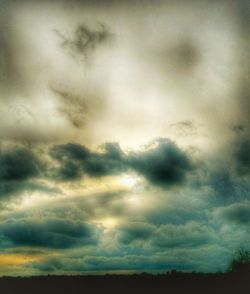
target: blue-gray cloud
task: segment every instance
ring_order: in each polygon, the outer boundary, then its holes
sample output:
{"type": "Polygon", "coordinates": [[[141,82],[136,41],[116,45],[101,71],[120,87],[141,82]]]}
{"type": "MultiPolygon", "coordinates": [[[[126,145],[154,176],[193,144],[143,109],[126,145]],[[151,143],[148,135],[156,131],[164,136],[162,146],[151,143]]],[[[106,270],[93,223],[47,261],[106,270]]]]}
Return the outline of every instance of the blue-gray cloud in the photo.
{"type": "Polygon", "coordinates": [[[35,154],[31,151],[29,149],[16,147],[8,150],[2,150],[0,153],[0,198],[2,198],[20,193],[20,191],[25,190],[30,190],[35,187],[39,187],[33,183],[29,184],[28,181],[38,177],[42,172],[43,166],[41,162],[35,154]]]}
{"type": "Polygon", "coordinates": [[[141,223],[130,223],[119,227],[119,231],[120,235],[119,238],[119,242],[122,244],[129,244],[135,241],[145,241],[149,240],[152,236],[155,229],[156,229],[153,225],[146,223],[141,223]]]}
{"type": "Polygon", "coordinates": [[[239,224],[248,226],[250,222],[250,203],[248,200],[247,202],[237,203],[235,203],[229,206],[221,208],[219,211],[219,214],[224,220],[237,223],[239,224]]]}
{"type": "Polygon", "coordinates": [[[29,220],[13,220],[9,219],[0,225],[0,241],[3,247],[16,247],[25,246],[47,248],[53,248],[62,249],[80,246],[93,245],[97,243],[98,231],[95,226],[76,221],[56,219],[50,219],[41,221],[29,220]]]}
{"type": "Polygon", "coordinates": [[[24,148],[15,148],[17,149],[2,151],[0,154],[0,181],[6,181],[25,180],[28,178],[34,177],[38,175],[41,167],[41,165],[36,157],[31,151],[24,148]]]}
{"type": "Polygon", "coordinates": [[[248,139],[242,139],[237,142],[235,153],[236,164],[239,172],[242,174],[249,174],[250,170],[250,140],[248,139]]]}
{"type": "Polygon", "coordinates": [[[124,245],[139,241],[145,244],[145,242],[149,243],[151,246],[155,246],[161,248],[168,248],[183,247],[187,248],[189,247],[193,248],[197,246],[205,245],[212,241],[213,235],[213,230],[204,224],[197,222],[192,221],[184,224],[175,225],[171,224],[163,224],[158,226],[147,223],[130,223],[126,225],[119,228],[119,242],[124,245]]]}
{"type": "Polygon", "coordinates": [[[183,247],[187,248],[189,247],[193,248],[197,246],[205,245],[212,241],[212,229],[201,223],[195,222],[190,222],[183,225],[178,225],[178,226],[170,224],[166,224],[161,226],[157,229],[155,237],[151,241],[153,245],[164,248],[169,247],[171,248],[176,247],[183,247]]]}
{"type": "Polygon", "coordinates": [[[192,169],[192,165],[190,159],[187,154],[180,149],[177,145],[170,141],[165,139],[158,140],[157,146],[151,149],[141,152],[130,153],[128,160],[130,167],[140,174],[144,176],[147,180],[153,184],[165,187],[173,184],[180,183],[184,180],[186,173],[192,169]]]}
{"type": "Polygon", "coordinates": [[[107,143],[102,146],[102,152],[92,152],[84,146],[73,144],[60,145],[54,147],[51,154],[56,159],[62,164],[61,167],[57,172],[57,177],[65,180],[67,178],[71,180],[80,176],[80,171],[84,174],[95,177],[117,174],[121,173],[125,171],[132,170],[143,176],[152,184],[164,187],[170,186],[175,184],[179,184],[185,179],[186,173],[192,170],[191,158],[175,144],[169,140],[165,139],[161,139],[156,142],[156,146],[144,151],[131,152],[127,154],[125,154],[117,143],[107,143]],[[69,169],[67,173],[67,168],[69,169]]]}
{"type": "Polygon", "coordinates": [[[57,145],[51,148],[50,153],[51,158],[58,162],[55,164],[46,162],[43,158],[28,148],[20,147],[14,147],[9,150],[5,150],[0,153],[0,197],[4,198],[11,196],[16,195],[25,190],[35,190],[42,186],[34,182],[34,180],[45,178],[49,180],[72,181],[78,180],[85,175],[92,177],[102,177],[112,175],[118,175],[124,172],[133,171],[144,177],[150,183],[164,188],[176,184],[180,184],[184,181],[186,174],[192,170],[192,162],[188,155],[175,144],[169,140],[165,139],[161,139],[156,142],[155,146],[147,150],[134,152],[125,153],[121,148],[118,143],[106,143],[102,145],[99,152],[95,152],[82,145],[70,143],[62,145],[57,145]],[[55,166],[59,163],[59,167],[55,166]]]}

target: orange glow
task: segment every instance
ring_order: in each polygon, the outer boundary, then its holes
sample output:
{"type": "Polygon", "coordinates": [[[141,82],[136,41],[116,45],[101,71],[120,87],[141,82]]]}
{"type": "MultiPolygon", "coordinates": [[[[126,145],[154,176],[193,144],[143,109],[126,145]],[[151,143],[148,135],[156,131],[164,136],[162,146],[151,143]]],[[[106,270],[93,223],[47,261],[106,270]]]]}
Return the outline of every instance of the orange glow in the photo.
{"type": "Polygon", "coordinates": [[[39,260],[42,258],[39,256],[35,256],[23,254],[0,254],[0,266],[20,265],[35,261],[39,260]]]}

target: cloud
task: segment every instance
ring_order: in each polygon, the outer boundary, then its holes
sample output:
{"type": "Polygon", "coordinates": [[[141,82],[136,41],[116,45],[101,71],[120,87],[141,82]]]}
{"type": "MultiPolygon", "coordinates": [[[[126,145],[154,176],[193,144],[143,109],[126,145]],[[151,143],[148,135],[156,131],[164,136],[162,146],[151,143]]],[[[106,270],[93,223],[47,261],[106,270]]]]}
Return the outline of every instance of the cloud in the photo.
{"type": "Polygon", "coordinates": [[[162,225],[158,228],[154,237],[151,241],[153,245],[164,248],[167,247],[186,247],[184,248],[199,246],[204,245],[211,241],[211,230],[212,229],[201,223],[191,221],[185,224],[181,225],[174,225],[170,224],[162,225]]]}
{"type": "Polygon", "coordinates": [[[250,140],[248,139],[244,139],[237,142],[238,144],[236,148],[235,155],[236,162],[238,170],[241,174],[248,174],[250,171],[250,151],[249,153],[250,147],[250,140]]]}
{"type": "Polygon", "coordinates": [[[242,177],[236,172],[235,167],[235,161],[226,154],[226,159],[222,151],[217,158],[216,156],[216,161],[212,160],[207,160],[203,161],[203,165],[198,169],[192,182],[190,182],[191,187],[197,191],[197,193],[201,193],[202,189],[205,189],[208,193],[206,197],[207,204],[214,207],[223,205],[223,206],[231,204],[236,202],[240,202],[249,199],[249,191],[250,187],[248,177],[242,177]]]}
{"type": "Polygon", "coordinates": [[[61,103],[59,107],[58,108],[58,112],[64,116],[69,120],[73,127],[77,128],[81,128],[84,125],[86,118],[87,107],[85,102],[83,98],[77,95],[72,94],[68,92],[59,90],[51,87],[51,90],[61,99],[61,103]]]}
{"type": "Polygon", "coordinates": [[[208,180],[208,184],[213,188],[218,198],[218,200],[222,199],[224,203],[227,202],[235,201],[236,198],[237,200],[236,182],[231,173],[228,169],[224,168],[218,168],[210,172],[210,175],[208,180]]]}
{"type": "Polygon", "coordinates": [[[60,167],[55,171],[52,172],[50,176],[54,177],[59,180],[63,181],[67,181],[76,180],[80,179],[82,175],[82,170],[81,166],[80,161],[83,160],[89,156],[89,151],[86,147],[76,144],[69,143],[64,145],[59,145],[52,148],[51,152],[51,156],[61,163],[60,167]]]}
{"type": "Polygon", "coordinates": [[[185,153],[169,140],[162,139],[154,142],[154,146],[144,150],[133,152],[124,152],[121,148],[118,143],[106,143],[100,146],[99,151],[92,151],[83,145],[71,143],[53,146],[48,153],[44,150],[45,156],[38,155],[37,151],[33,151],[25,147],[13,147],[9,149],[3,149],[0,153],[0,195],[2,199],[21,194],[24,191],[45,190],[51,194],[51,187],[46,187],[47,184],[43,183],[42,180],[52,181],[57,180],[64,182],[73,182],[78,180],[85,176],[96,178],[108,176],[114,176],[119,175],[125,172],[135,172],[147,179],[149,183],[165,188],[174,185],[181,184],[184,180],[187,172],[191,171],[192,167],[191,160],[185,153]],[[48,154],[53,160],[48,159],[48,154]]]}
{"type": "Polygon", "coordinates": [[[158,226],[166,224],[171,224],[175,226],[182,225],[191,221],[204,222],[208,221],[207,218],[206,212],[210,204],[211,203],[207,203],[207,199],[212,199],[211,194],[211,189],[202,188],[194,189],[188,187],[180,190],[180,191],[173,190],[169,195],[163,196],[158,197],[157,203],[153,209],[151,209],[144,213],[144,216],[147,222],[158,226]]]}
{"type": "Polygon", "coordinates": [[[34,177],[38,175],[41,169],[41,165],[38,159],[32,152],[24,148],[15,148],[15,149],[3,151],[0,154],[0,181],[6,181],[25,180],[34,177]]]}
{"type": "Polygon", "coordinates": [[[6,150],[2,150],[0,153],[0,197],[3,198],[9,196],[18,194],[21,191],[25,189],[32,189],[32,187],[39,186],[34,183],[28,183],[28,181],[37,177],[41,174],[43,169],[41,161],[38,158],[33,152],[25,148],[20,147],[16,147],[6,150]]]}
{"type": "Polygon", "coordinates": [[[150,183],[164,187],[167,187],[176,184],[180,183],[184,180],[186,173],[192,169],[192,165],[190,160],[186,153],[179,149],[178,146],[169,140],[165,139],[160,139],[157,143],[156,147],[142,152],[131,153],[128,160],[130,167],[145,177],[150,183]]]}
{"type": "Polygon", "coordinates": [[[8,220],[0,225],[0,234],[1,242],[5,244],[8,247],[17,247],[24,246],[48,248],[53,248],[62,249],[80,246],[93,245],[97,243],[97,230],[94,226],[77,221],[54,219],[49,219],[41,221],[21,220],[8,220]]]}
{"type": "Polygon", "coordinates": [[[57,176],[59,179],[68,180],[66,179],[72,180],[75,175],[78,179],[81,173],[94,177],[98,177],[110,175],[120,173],[124,169],[123,167],[125,163],[122,158],[122,151],[117,143],[108,143],[102,146],[103,152],[97,153],[93,152],[88,149],[84,146],[77,144],[67,143],[69,144],[55,146],[51,151],[51,155],[61,163],[61,168],[57,172],[57,176]],[[71,170],[75,170],[72,174],[71,170]],[[69,166],[69,172],[67,169],[69,166]]]}
{"type": "Polygon", "coordinates": [[[99,271],[105,271],[134,270],[145,271],[146,268],[147,271],[156,269],[157,270],[165,270],[183,268],[190,268],[190,264],[186,263],[185,264],[178,261],[178,258],[171,258],[161,255],[144,256],[140,255],[118,256],[99,256],[91,255],[84,258],[66,258],[62,259],[54,258],[50,258],[42,262],[32,262],[29,266],[42,272],[58,272],[58,271],[66,273],[82,272],[99,271]]]}
{"type": "Polygon", "coordinates": [[[131,223],[121,226],[118,228],[120,236],[119,237],[119,241],[123,244],[129,244],[135,241],[142,241],[144,242],[148,240],[152,235],[155,229],[156,228],[152,225],[147,223],[140,223],[136,222],[138,223],[131,223]]]}
{"type": "MultiPolygon", "coordinates": [[[[81,196],[70,197],[66,196],[63,198],[51,197],[48,202],[45,203],[38,208],[36,208],[35,212],[29,211],[28,212],[24,210],[21,217],[27,217],[31,215],[35,217],[37,213],[37,210],[39,210],[39,215],[43,218],[49,217],[54,218],[66,219],[68,218],[76,220],[84,220],[85,222],[92,221],[96,221],[102,223],[103,219],[112,217],[117,218],[126,218],[128,213],[127,200],[126,202],[127,191],[117,190],[116,191],[108,192],[94,193],[84,194],[81,198],[81,196]]],[[[12,213],[9,217],[16,218],[19,214],[12,213]]]]}
{"type": "Polygon", "coordinates": [[[241,225],[249,225],[250,221],[250,203],[248,200],[247,202],[239,203],[235,203],[229,206],[221,208],[218,211],[219,216],[223,218],[224,220],[237,223],[241,225]]]}
{"type": "Polygon", "coordinates": [[[190,120],[184,120],[170,125],[170,126],[173,130],[178,136],[192,136],[197,135],[197,127],[194,121],[190,120]]]}
{"type": "Polygon", "coordinates": [[[15,196],[18,197],[24,193],[24,192],[28,192],[31,193],[35,191],[38,191],[43,192],[47,195],[53,195],[57,194],[61,192],[59,188],[55,187],[51,187],[43,183],[38,180],[34,180],[19,181],[15,181],[1,182],[0,185],[0,200],[1,198],[0,206],[6,204],[6,200],[15,196]]]}
{"type": "Polygon", "coordinates": [[[107,175],[118,174],[122,172],[125,168],[126,163],[123,159],[122,152],[118,144],[116,143],[108,143],[103,146],[103,152],[101,153],[92,153],[88,159],[83,165],[84,170],[88,175],[93,176],[103,176],[107,175]]]}
{"type": "Polygon", "coordinates": [[[195,2],[173,5],[162,0],[158,6],[147,0],[136,4],[131,1],[94,0],[60,1],[13,1],[1,1],[0,18],[0,37],[1,137],[5,140],[27,140],[38,149],[16,148],[0,151],[0,247],[6,250],[39,250],[43,252],[64,252],[65,256],[41,262],[39,266],[44,272],[131,269],[162,269],[171,268],[212,270],[221,266],[236,247],[249,243],[249,136],[249,66],[248,58],[249,3],[245,0],[229,5],[225,1],[214,6],[208,1],[200,6],[195,2]],[[114,140],[131,148],[151,138],[152,134],[159,137],[168,136],[178,143],[163,138],[145,147],[131,151],[121,148],[114,140]],[[104,223],[114,221],[103,237],[96,227],[85,222],[104,223]],[[134,177],[135,184],[126,186],[119,182],[126,175],[134,177]],[[190,154],[180,147],[190,145],[200,152],[190,154]],[[112,141],[97,149],[87,148],[108,140],[112,141]],[[81,251],[81,258],[70,256],[81,251]],[[142,9],[142,2],[149,6],[142,9]],[[115,44],[108,45],[116,37],[115,44]],[[30,31],[30,22],[35,28],[30,31]],[[200,164],[194,165],[196,158],[200,164]]]}
{"type": "Polygon", "coordinates": [[[140,242],[141,246],[148,244],[151,246],[159,248],[173,248],[178,247],[193,248],[196,246],[203,246],[210,242],[212,237],[212,229],[199,222],[191,221],[184,224],[175,225],[171,224],[154,225],[149,223],[130,223],[124,226],[118,227],[119,233],[119,241],[121,245],[125,245],[130,244],[134,242],[140,242]]]}
{"type": "Polygon", "coordinates": [[[151,251],[146,253],[142,248],[137,255],[135,252],[127,255],[127,252],[117,252],[111,255],[104,252],[100,255],[98,250],[93,253],[86,255],[63,256],[59,258],[53,257],[37,262],[32,262],[29,266],[39,271],[39,273],[58,272],[67,274],[77,272],[99,271],[99,272],[124,270],[139,271],[144,271],[159,270],[167,271],[172,269],[206,271],[209,267],[213,271],[223,270],[228,264],[228,257],[224,248],[211,245],[198,248],[170,248],[169,250],[151,251]]]}
{"type": "Polygon", "coordinates": [[[60,32],[56,30],[56,33],[61,40],[61,46],[67,51],[74,57],[79,57],[81,56],[88,57],[91,52],[100,44],[104,43],[111,39],[112,35],[104,24],[99,24],[98,28],[90,28],[84,24],[80,24],[74,31],[73,36],[69,37],[66,36],[60,32]]]}
{"type": "Polygon", "coordinates": [[[65,165],[73,164],[76,170],[81,170],[82,173],[85,173],[90,176],[97,177],[114,174],[121,172],[123,162],[119,156],[120,148],[117,143],[111,143],[104,145],[103,149],[104,153],[99,153],[93,152],[88,149],[84,146],[76,144],[70,144],[56,146],[52,150],[52,156],[59,160],[62,164],[62,169],[58,171],[61,178],[62,172],[65,168],[65,165]]]}
{"type": "Polygon", "coordinates": [[[71,171],[72,167],[75,172],[75,177],[79,177],[79,171],[92,177],[96,177],[119,174],[120,173],[128,170],[132,170],[145,177],[150,183],[164,187],[166,187],[180,183],[184,180],[186,173],[192,169],[191,161],[185,152],[178,148],[176,144],[166,139],[160,139],[155,142],[156,146],[144,151],[132,152],[125,154],[117,143],[107,143],[102,146],[102,152],[92,152],[84,146],[70,143],[65,145],[59,145],[54,147],[51,153],[53,157],[59,161],[62,165],[57,174],[58,178],[66,179],[68,175],[66,167],[70,167],[69,177],[71,180],[74,175],[71,171]]]}

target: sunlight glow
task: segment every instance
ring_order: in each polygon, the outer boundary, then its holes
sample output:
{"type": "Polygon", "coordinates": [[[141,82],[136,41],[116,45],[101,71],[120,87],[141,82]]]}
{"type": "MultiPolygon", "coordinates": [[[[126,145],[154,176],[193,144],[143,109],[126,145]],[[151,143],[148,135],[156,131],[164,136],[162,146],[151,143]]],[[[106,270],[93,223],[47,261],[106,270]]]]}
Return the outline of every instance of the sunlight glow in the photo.
{"type": "Polygon", "coordinates": [[[0,267],[6,265],[17,265],[26,264],[31,262],[40,260],[42,258],[39,256],[35,256],[23,254],[0,254],[0,267]]]}
{"type": "Polygon", "coordinates": [[[125,176],[123,177],[122,177],[120,181],[121,183],[122,184],[128,187],[132,187],[137,183],[137,179],[135,177],[131,176],[125,176]]]}
{"type": "Polygon", "coordinates": [[[117,219],[113,218],[104,218],[106,219],[99,220],[98,223],[100,223],[105,229],[110,230],[114,228],[119,222],[117,219]]]}

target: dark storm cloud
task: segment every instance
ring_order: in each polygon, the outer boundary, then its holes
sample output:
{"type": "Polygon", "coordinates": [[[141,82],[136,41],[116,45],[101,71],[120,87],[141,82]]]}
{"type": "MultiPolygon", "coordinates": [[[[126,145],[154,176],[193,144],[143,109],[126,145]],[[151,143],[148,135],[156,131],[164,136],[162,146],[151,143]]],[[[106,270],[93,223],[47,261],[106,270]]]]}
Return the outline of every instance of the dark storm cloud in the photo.
{"type": "Polygon", "coordinates": [[[69,144],[62,145],[58,145],[54,147],[51,151],[51,155],[55,158],[59,160],[71,159],[76,160],[82,160],[87,159],[90,155],[91,153],[89,149],[79,144],[67,143],[69,144]]]}
{"type": "Polygon", "coordinates": [[[29,246],[34,247],[54,248],[63,249],[77,246],[92,245],[96,244],[97,240],[98,230],[94,226],[80,222],[76,222],[68,220],[50,219],[41,222],[28,220],[10,220],[6,221],[0,225],[0,235],[1,243],[5,244],[9,247],[29,246]]]}
{"type": "Polygon", "coordinates": [[[69,143],[68,144],[56,146],[51,151],[51,156],[62,163],[60,167],[56,170],[58,171],[52,173],[52,177],[53,176],[58,179],[64,181],[68,181],[80,179],[82,175],[82,169],[81,165],[79,161],[83,160],[88,157],[89,157],[90,153],[90,151],[85,147],[77,144],[73,144],[69,143]]]}
{"type": "Polygon", "coordinates": [[[102,146],[102,152],[92,152],[82,145],[72,144],[61,145],[54,147],[51,153],[54,158],[61,162],[61,167],[58,171],[57,177],[66,179],[68,175],[67,172],[67,166],[70,166],[69,175],[69,179],[73,179],[74,173],[70,171],[75,170],[75,176],[79,178],[79,170],[90,176],[97,177],[121,173],[128,170],[132,170],[145,177],[150,183],[164,187],[180,183],[184,180],[186,173],[192,169],[192,165],[188,156],[172,142],[169,140],[161,139],[156,142],[156,146],[145,151],[132,152],[125,154],[117,143],[107,143],[102,146]]]}
{"type": "MultiPolygon", "coordinates": [[[[117,172],[119,173],[121,164],[120,159],[115,156],[112,152],[108,150],[104,146],[104,153],[99,153],[91,152],[90,150],[83,146],[75,144],[69,144],[63,145],[58,146],[53,149],[52,154],[54,156],[61,159],[63,163],[73,162],[77,168],[81,170],[90,176],[98,177],[113,174],[117,172]]],[[[113,146],[113,149],[118,148],[118,147],[113,146]]]]}
{"type": "Polygon", "coordinates": [[[238,146],[236,146],[235,154],[236,164],[239,172],[243,174],[249,174],[250,170],[250,139],[242,139],[238,142],[238,146]]]}
{"type": "Polygon", "coordinates": [[[104,24],[100,24],[95,28],[90,28],[84,24],[80,24],[75,30],[73,36],[69,37],[66,36],[60,32],[56,30],[56,34],[58,35],[61,40],[61,46],[74,57],[81,56],[88,57],[91,52],[100,44],[104,43],[111,39],[112,35],[104,24]]]}
{"type": "Polygon", "coordinates": [[[21,192],[25,188],[23,183],[15,182],[10,182],[12,183],[6,182],[0,182],[0,198],[1,200],[5,198],[6,198],[11,195],[13,196],[21,192]]]}
{"type": "Polygon", "coordinates": [[[231,205],[227,207],[222,208],[219,210],[219,214],[224,220],[232,222],[235,222],[242,225],[249,225],[250,221],[250,203],[248,202],[244,202],[242,203],[236,203],[231,205]]]}
{"type": "Polygon", "coordinates": [[[192,169],[192,165],[190,160],[186,153],[185,153],[175,144],[169,140],[164,139],[160,139],[156,147],[142,152],[130,153],[128,161],[131,168],[132,168],[140,174],[142,174],[147,180],[153,184],[165,187],[175,184],[181,183],[184,180],[186,173],[192,169]]]}
{"type": "Polygon", "coordinates": [[[17,148],[12,150],[0,151],[0,181],[6,181],[25,180],[32,177],[37,176],[41,169],[41,165],[39,161],[35,155],[30,151],[24,148],[17,148]]]}
{"type": "Polygon", "coordinates": [[[81,145],[69,143],[65,145],[60,145],[53,148],[51,153],[53,157],[60,161],[62,163],[61,167],[58,171],[57,176],[62,179],[67,179],[72,180],[74,175],[78,178],[81,172],[93,177],[97,177],[115,174],[120,173],[124,168],[124,163],[122,157],[122,152],[118,144],[114,143],[108,143],[102,146],[103,152],[101,153],[92,152],[84,146],[81,145]],[[71,167],[68,173],[67,171],[67,166],[71,167]]]}
{"type": "Polygon", "coordinates": [[[72,161],[67,160],[64,163],[57,171],[55,175],[56,178],[62,181],[66,181],[77,180],[81,178],[82,177],[82,173],[81,168],[78,164],[72,161]]]}
{"type": "Polygon", "coordinates": [[[20,191],[27,190],[31,190],[38,185],[34,183],[28,182],[28,181],[37,177],[41,174],[42,170],[42,164],[35,154],[31,151],[25,148],[19,148],[12,148],[8,150],[4,150],[0,151],[0,198],[4,199],[3,198],[18,194],[20,191]]]}

